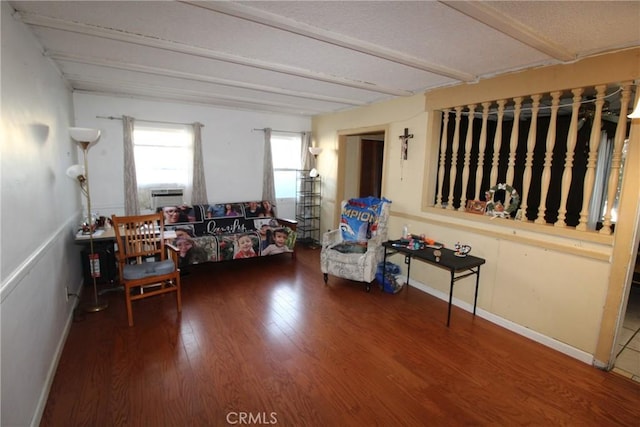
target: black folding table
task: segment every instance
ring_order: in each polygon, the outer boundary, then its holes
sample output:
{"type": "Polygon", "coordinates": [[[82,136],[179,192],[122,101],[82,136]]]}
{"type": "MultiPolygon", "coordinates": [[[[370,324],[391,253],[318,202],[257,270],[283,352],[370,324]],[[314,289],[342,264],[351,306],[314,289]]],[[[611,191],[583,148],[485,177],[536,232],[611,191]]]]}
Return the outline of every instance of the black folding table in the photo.
{"type": "Polygon", "coordinates": [[[407,264],[407,285],[409,283],[411,260],[416,259],[438,267],[449,270],[451,275],[448,308],[447,327],[450,323],[452,300],[454,283],[463,278],[474,275],[476,276],[476,281],[473,311],[475,317],[479,284],[480,270],[481,265],[485,263],[485,259],[470,255],[462,256],[456,256],[455,251],[444,248],[438,249],[430,247],[426,247],[422,249],[409,249],[405,243],[396,240],[382,243],[385,249],[384,256],[385,270],[386,264],[387,256],[400,253],[405,255],[405,264],[407,264]],[[437,249],[441,254],[437,262],[434,253],[437,249]]]}

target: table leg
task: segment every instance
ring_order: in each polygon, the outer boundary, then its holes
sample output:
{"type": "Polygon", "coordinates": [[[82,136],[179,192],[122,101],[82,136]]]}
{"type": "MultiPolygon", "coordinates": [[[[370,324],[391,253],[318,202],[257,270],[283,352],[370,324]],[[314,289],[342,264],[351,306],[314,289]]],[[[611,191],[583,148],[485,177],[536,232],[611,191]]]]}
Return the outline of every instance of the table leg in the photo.
{"type": "Polygon", "coordinates": [[[387,250],[385,246],[384,248],[383,265],[383,277],[385,272],[386,274],[386,268],[387,250]]]}
{"type": "Polygon", "coordinates": [[[411,256],[409,255],[405,255],[405,264],[407,264],[407,282],[406,280],[407,290],[409,286],[410,272],[411,260],[411,256]]]}
{"type": "Polygon", "coordinates": [[[474,304],[473,311],[474,317],[476,314],[476,309],[478,293],[479,286],[480,266],[477,267],[476,278],[476,286],[475,291],[474,304]]]}
{"type": "Polygon", "coordinates": [[[452,299],[454,283],[454,273],[455,272],[451,271],[450,291],[449,295],[448,310],[447,323],[447,327],[449,327],[450,323],[451,312],[452,304],[452,299]]]}

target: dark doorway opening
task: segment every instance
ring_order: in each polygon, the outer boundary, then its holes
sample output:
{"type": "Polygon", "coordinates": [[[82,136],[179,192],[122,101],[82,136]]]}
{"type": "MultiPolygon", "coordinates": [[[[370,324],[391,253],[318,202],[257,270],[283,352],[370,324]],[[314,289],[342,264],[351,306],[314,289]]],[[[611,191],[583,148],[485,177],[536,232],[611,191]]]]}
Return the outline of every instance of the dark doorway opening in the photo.
{"type": "Polygon", "coordinates": [[[359,194],[360,197],[372,196],[380,198],[382,189],[382,171],[384,152],[384,140],[368,139],[366,136],[361,139],[361,158],[359,194]]]}

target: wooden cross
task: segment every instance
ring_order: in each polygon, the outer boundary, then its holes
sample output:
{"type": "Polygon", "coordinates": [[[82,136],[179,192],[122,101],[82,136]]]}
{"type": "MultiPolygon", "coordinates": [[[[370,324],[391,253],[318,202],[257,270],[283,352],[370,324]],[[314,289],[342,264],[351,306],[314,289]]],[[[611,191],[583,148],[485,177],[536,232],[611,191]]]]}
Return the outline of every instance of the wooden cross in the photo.
{"type": "Polygon", "coordinates": [[[407,160],[408,156],[408,139],[409,139],[413,138],[413,134],[408,134],[409,130],[410,129],[406,128],[404,130],[404,134],[399,136],[402,142],[401,146],[402,150],[402,160],[407,160]]]}

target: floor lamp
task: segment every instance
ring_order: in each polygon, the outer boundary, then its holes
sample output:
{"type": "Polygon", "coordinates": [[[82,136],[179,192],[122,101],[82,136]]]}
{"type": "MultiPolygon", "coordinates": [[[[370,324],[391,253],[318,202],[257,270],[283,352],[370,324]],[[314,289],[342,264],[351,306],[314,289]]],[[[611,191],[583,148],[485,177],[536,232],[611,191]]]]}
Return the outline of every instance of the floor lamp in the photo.
{"type": "Polygon", "coordinates": [[[91,200],[89,188],[89,178],[87,153],[90,144],[96,142],[100,136],[100,130],[96,129],[74,127],[69,129],[71,138],[81,146],[83,153],[84,167],[77,165],[73,165],[67,169],[67,175],[77,180],[84,195],[87,201],[87,218],[88,222],[90,247],[89,260],[89,268],[93,282],[93,286],[94,296],[93,301],[84,308],[86,312],[98,312],[108,308],[108,302],[99,300],[97,286],[97,279],[100,273],[100,264],[99,255],[94,253],[94,245],[93,236],[94,230],[92,222],[91,205],[91,200]]]}
{"type": "Polygon", "coordinates": [[[313,155],[314,161],[314,166],[311,170],[309,174],[310,177],[314,178],[318,176],[319,176],[319,174],[316,168],[317,160],[318,155],[322,153],[323,149],[324,148],[318,147],[309,147],[309,152],[313,155]]]}

